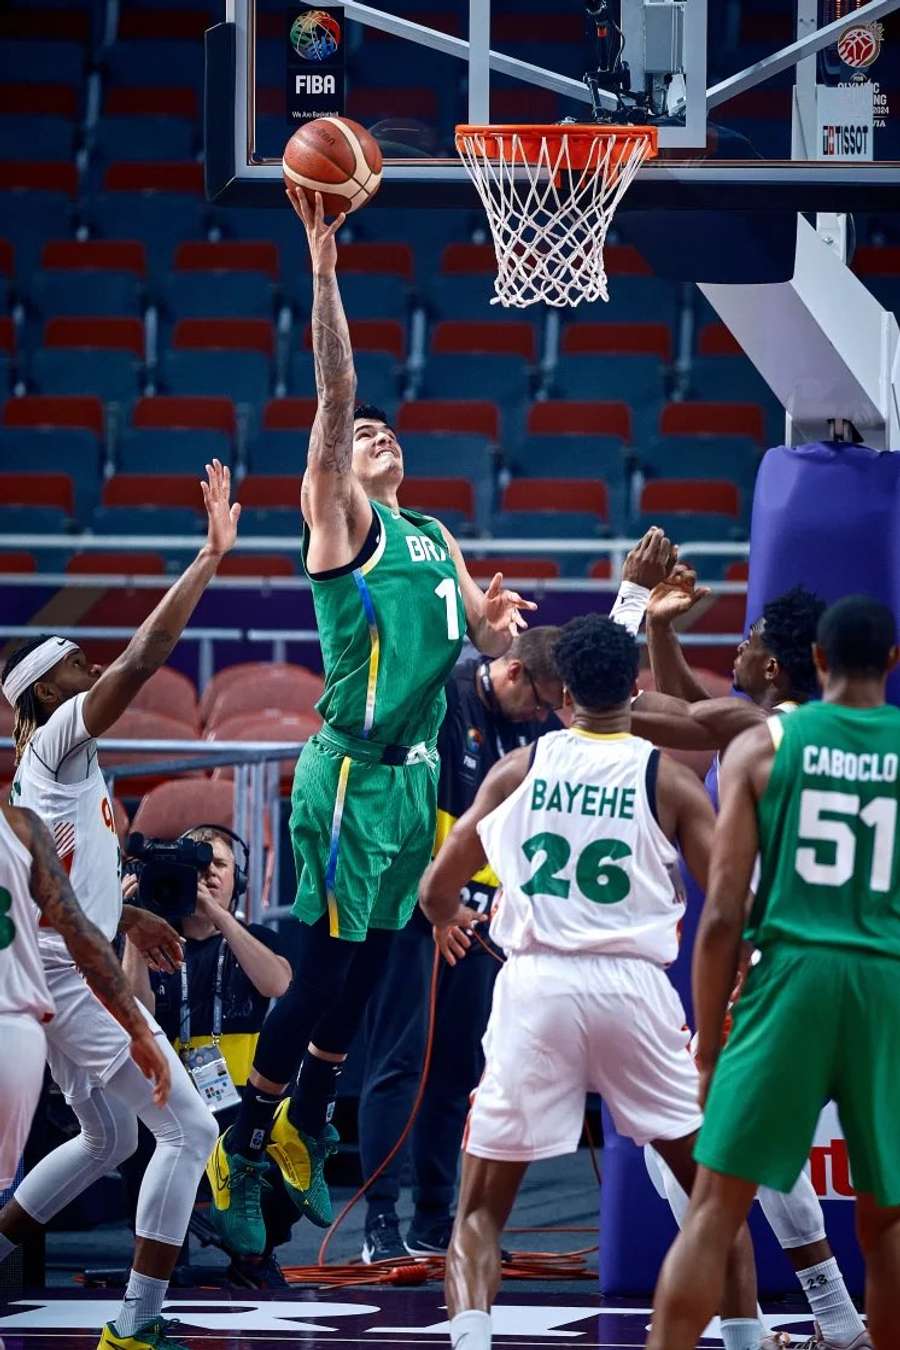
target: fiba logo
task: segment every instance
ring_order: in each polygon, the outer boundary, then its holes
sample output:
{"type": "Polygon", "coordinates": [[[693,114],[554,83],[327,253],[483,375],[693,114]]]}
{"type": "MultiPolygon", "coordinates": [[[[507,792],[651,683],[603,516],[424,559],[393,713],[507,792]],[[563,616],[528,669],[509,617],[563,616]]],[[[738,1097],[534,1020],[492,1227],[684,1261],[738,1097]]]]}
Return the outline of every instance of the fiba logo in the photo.
{"type": "Polygon", "coordinates": [[[341,39],[341,30],[340,25],[333,15],[321,10],[313,10],[298,16],[293,22],[290,32],[290,43],[296,53],[305,60],[313,62],[329,61],[337,53],[341,39]]]}
{"type": "Polygon", "coordinates": [[[879,22],[869,24],[855,25],[845,30],[841,35],[837,43],[837,51],[840,58],[844,63],[854,69],[860,69],[872,65],[880,54],[883,36],[883,27],[879,22]]]}

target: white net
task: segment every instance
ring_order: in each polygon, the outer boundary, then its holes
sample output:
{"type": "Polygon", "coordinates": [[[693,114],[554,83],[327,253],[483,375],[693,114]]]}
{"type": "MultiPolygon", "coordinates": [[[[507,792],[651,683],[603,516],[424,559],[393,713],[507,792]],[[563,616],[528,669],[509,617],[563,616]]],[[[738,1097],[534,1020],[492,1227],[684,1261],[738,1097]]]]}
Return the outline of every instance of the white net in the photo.
{"type": "Polygon", "coordinates": [[[655,129],[644,127],[598,127],[579,125],[571,127],[524,128],[489,126],[456,128],[456,146],[484,204],[494,241],[498,270],[492,304],[521,308],[540,302],[560,307],[609,298],[604,261],[605,240],[614,212],[642,162],[656,151],[655,129]]]}

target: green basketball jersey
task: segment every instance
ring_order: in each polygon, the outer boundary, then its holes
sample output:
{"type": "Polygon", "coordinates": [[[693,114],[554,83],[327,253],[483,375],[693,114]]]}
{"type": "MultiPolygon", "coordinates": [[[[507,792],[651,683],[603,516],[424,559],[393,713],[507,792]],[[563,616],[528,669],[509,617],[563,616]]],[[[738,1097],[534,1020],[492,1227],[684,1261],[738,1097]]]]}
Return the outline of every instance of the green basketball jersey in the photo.
{"type": "MultiPolygon", "coordinates": [[[[374,501],[371,506],[380,529],[378,543],[363,565],[311,581],[325,674],[325,688],[316,708],[327,723],[338,731],[383,745],[411,745],[434,740],[446,710],[444,684],[458,657],[467,624],[456,569],[436,520],[406,508],[396,511],[374,501]]],[[[310,535],[304,529],[303,556],[305,565],[310,535]]]]}
{"type": "Polygon", "coordinates": [[[832,703],[814,702],[769,723],[776,746],[770,780],[757,808],[760,835],[761,875],[746,937],[760,947],[776,941],[825,945],[900,957],[900,709],[890,705],[869,709],[853,709],[832,703]]]}

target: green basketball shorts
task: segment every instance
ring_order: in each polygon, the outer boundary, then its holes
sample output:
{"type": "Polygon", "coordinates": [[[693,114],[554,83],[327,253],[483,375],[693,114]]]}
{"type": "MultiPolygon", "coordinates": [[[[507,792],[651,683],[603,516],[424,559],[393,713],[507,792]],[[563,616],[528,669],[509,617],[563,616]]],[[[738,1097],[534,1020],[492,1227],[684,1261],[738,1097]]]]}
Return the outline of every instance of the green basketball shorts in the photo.
{"type": "Polygon", "coordinates": [[[734,1029],[713,1076],[704,1122],[695,1147],[695,1160],[711,1169],[784,1192],[790,1191],[808,1157],[820,1111],[829,1098],[836,1102],[848,1148],[853,1183],[857,1191],[872,1193],[880,1206],[900,1206],[900,961],[823,946],[781,944],[765,950],[759,964],[752,968],[735,1013],[734,1029]]]}
{"type": "Polygon", "coordinates": [[[439,759],[433,750],[417,761],[394,767],[343,752],[328,729],[311,738],[300,754],[294,778],[290,827],[298,882],[293,914],[304,922],[313,923],[327,911],[331,936],[361,942],[370,928],[397,930],[405,927],[416,903],[418,884],[432,856],[435,832],[439,759]]]}

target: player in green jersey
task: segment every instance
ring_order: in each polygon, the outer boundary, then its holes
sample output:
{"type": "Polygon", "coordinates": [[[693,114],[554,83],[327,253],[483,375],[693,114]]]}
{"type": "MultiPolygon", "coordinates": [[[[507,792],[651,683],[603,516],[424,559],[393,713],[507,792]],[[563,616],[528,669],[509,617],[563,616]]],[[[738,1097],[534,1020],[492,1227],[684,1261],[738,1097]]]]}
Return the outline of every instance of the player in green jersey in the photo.
{"type": "Polygon", "coordinates": [[[788,1191],[807,1158],[821,1106],[831,1097],[838,1105],[857,1193],[857,1229],[867,1264],[868,1332],[847,1343],[894,1350],[900,1343],[897,1291],[900,1286],[900,922],[900,710],[885,703],[886,676],[898,663],[895,620],[887,607],[866,597],[850,597],[832,606],[821,618],[815,652],[824,699],[742,734],[726,755],[709,888],[695,947],[693,983],[698,1022],[698,1061],[708,1103],[695,1154],[700,1164],[684,1229],[668,1255],[657,1288],[649,1350],[692,1350],[716,1304],[723,1273],[722,1254],[745,1215],[759,1183],[788,1191]],[[722,1021],[738,961],[749,886],[757,851],[762,871],[745,935],[762,953],[747,979],[727,1048],[719,1054],[722,1021]]]}
{"type": "Polygon", "coordinates": [[[430,859],[435,830],[438,759],[435,740],[446,709],[444,687],[467,631],[475,647],[492,658],[503,654],[525,622],[521,612],[537,607],[506,588],[498,573],[485,593],[470,577],[456,540],[438,520],[400,506],[397,495],[403,478],[403,453],[383,411],[358,404],[350,336],[336,277],[336,233],[344,218],[325,224],[321,196],[311,205],[302,190],[288,188],[288,197],[306,229],[313,271],[312,333],[318,401],[301,489],[303,562],[312,585],[326,684],[318,706],[325,723],[303,750],[295,772],[291,828],[298,882],[294,913],[302,923],[291,988],[265,1022],[237,1121],[215,1149],[207,1170],[213,1190],[212,1218],[229,1249],[248,1255],[263,1251],[265,1234],[259,1200],[267,1153],[278,1163],[299,1212],[325,1227],[333,1216],[322,1164],[338,1138],[330,1123],[338,1075],[372,989],[385,966],[390,935],[405,925],[415,905],[418,882],[430,859]],[[283,1094],[300,1067],[291,1098],[283,1094]]]}

